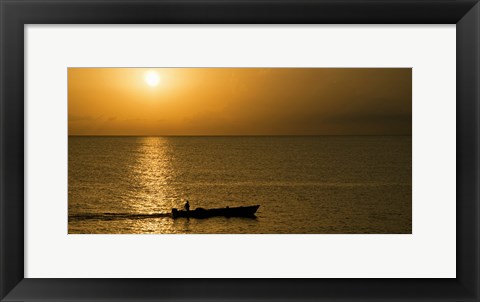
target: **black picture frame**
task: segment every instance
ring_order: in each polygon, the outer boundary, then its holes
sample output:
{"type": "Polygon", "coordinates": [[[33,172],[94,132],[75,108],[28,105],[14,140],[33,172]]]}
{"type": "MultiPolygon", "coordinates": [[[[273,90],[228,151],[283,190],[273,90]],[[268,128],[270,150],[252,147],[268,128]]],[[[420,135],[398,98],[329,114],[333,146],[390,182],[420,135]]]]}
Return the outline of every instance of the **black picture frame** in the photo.
{"type": "Polygon", "coordinates": [[[279,301],[291,300],[380,301],[479,301],[479,112],[479,45],[480,7],[477,1],[456,0],[344,0],[340,1],[324,0],[147,0],[75,0],[0,0],[1,51],[0,72],[0,131],[0,199],[1,226],[0,267],[0,297],[2,301],[94,301],[118,300],[219,301],[254,301],[258,300],[279,301]],[[24,24],[147,24],[151,23],[246,24],[317,24],[456,24],[457,86],[456,114],[457,190],[456,250],[457,260],[456,278],[448,279],[32,279],[24,278],[24,87],[24,24]]]}

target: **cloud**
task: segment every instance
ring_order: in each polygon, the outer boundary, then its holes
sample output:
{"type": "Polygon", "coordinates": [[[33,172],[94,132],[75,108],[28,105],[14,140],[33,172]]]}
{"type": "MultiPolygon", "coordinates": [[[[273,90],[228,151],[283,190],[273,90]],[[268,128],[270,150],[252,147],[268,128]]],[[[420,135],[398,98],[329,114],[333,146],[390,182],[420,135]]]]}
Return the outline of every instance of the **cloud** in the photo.
{"type": "Polygon", "coordinates": [[[103,115],[98,116],[82,115],[69,115],[68,117],[68,121],[74,122],[77,121],[94,121],[101,120],[103,117],[103,115]]]}
{"type": "Polygon", "coordinates": [[[83,115],[84,116],[74,115],[69,115],[68,118],[69,121],[92,121],[95,119],[91,116],[83,115]]]}

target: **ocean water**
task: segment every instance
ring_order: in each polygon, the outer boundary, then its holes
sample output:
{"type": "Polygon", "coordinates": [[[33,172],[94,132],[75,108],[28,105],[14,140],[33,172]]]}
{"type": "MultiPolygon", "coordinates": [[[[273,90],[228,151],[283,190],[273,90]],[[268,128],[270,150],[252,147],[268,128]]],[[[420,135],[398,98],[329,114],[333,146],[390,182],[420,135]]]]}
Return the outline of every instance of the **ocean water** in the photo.
{"type": "Polygon", "coordinates": [[[411,136],[340,136],[256,137],[72,137],[68,141],[68,230],[70,234],[112,233],[155,234],[217,233],[230,234],[319,234],[412,233],[412,169],[411,136]],[[255,219],[247,218],[171,219],[171,208],[182,208],[187,197],[193,210],[197,207],[209,208],[260,205],[255,219]]]}

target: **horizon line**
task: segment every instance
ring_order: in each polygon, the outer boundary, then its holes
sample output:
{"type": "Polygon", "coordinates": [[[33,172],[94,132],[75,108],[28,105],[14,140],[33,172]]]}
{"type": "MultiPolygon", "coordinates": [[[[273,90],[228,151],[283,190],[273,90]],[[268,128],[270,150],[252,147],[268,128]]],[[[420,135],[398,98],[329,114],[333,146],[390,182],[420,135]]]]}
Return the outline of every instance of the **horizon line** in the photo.
{"type": "Polygon", "coordinates": [[[246,134],[234,135],[89,135],[91,134],[83,135],[70,135],[69,133],[68,137],[307,137],[330,136],[412,136],[412,134],[321,134],[307,135],[299,134],[301,135],[293,134],[284,134],[286,135],[280,134],[258,134],[250,135],[246,134]]]}

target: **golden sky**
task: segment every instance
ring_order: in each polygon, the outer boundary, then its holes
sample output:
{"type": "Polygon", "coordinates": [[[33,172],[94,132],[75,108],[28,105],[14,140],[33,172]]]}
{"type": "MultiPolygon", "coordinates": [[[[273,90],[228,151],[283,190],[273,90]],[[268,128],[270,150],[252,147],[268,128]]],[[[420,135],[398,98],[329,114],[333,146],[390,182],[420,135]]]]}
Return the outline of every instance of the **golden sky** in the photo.
{"type": "Polygon", "coordinates": [[[69,135],[268,135],[411,135],[412,123],[412,72],[409,68],[189,68],[68,68],[68,119],[69,135]]]}

